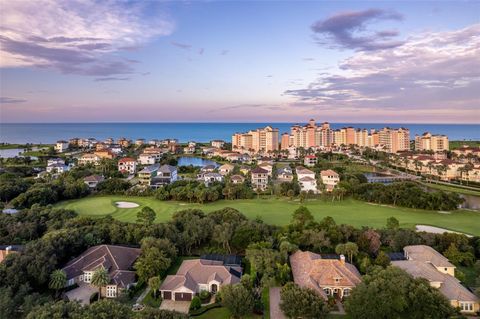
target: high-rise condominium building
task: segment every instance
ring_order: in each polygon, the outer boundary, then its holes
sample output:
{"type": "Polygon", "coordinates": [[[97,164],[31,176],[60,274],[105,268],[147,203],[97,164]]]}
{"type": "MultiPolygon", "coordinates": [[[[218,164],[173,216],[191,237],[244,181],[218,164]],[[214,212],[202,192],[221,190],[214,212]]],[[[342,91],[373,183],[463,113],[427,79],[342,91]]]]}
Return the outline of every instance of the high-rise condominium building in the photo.
{"type": "Polygon", "coordinates": [[[284,133],[282,136],[282,149],[286,149],[291,146],[306,148],[322,146],[330,146],[333,142],[333,133],[328,122],[323,123],[321,126],[317,126],[314,119],[310,119],[307,125],[296,125],[292,126],[287,145],[287,139],[288,133],[284,133]]]}
{"type": "Polygon", "coordinates": [[[279,136],[278,129],[267,125],[267,127],[254,130],[244,133],[236,133],[232,135],[232,148],[242,150],[257,152],[266,152],[271,151],[278,150],[279,146],[279,136]]]}
{"type": "Polygon", "coordinates": [[[449,141],[447,135],[432,135],[429,131],[420,136],[418,135],[415,136],[415,150],[440,152],[444,151],[449,150],[449,141]]]}
{"type": "Polygon", "coordinates": [[[410,134],[408,129],[402,128],[396,129],[392,129],[387,127],[379,130],[379,144],[384,146],[385,150],[390,153],[395,153],[399,151],[405,151],[410,150],[410,134]]]}

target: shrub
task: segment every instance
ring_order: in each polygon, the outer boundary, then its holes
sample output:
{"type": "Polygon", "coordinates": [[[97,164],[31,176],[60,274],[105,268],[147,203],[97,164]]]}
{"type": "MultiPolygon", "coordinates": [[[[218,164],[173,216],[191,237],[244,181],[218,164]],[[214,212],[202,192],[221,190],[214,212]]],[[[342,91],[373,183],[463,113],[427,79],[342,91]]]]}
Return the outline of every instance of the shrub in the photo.
{"type": "Polygon", "coordinates": [[[210,300],[210,292],[209,292],[206,290],[202,290],[200,293],[200,299],[204,304],[205,302],[210,300]]]}
{"type": "Polygon", "coordinates": [[[190,310],[196,310],[200,308],[201,308],[201,301],[199,297],[197,296],[195,296],[192,300],[191,304],[190,305],[190,310]]]}

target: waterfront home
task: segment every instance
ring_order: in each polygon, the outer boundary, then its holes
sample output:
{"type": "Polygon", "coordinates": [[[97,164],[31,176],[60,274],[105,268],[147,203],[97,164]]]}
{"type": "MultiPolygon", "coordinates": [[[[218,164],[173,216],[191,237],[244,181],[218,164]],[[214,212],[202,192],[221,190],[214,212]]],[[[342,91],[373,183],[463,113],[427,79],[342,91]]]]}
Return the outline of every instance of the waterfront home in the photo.
{"type": "Polygon", "coordinates": [[[253,189],[263,191],[268,187],[269,175],[268,171],[260,167],[257,167],[251,171],[251,181],[253,189]]]}
{"type": "Polygon", "coordinates": [[[78,160],[78,164],[81,165],[91,164],[98,165],[101,160],[101,159],[98,155],[89,153],[85,154],[83,154],[78,160]]]}
{"type": "Polygon", "coordinates": [[[154,156],[156,160],[157,160],[161,159],[162,155],[167,152],[166,151],[160,148],[154,147],[148,147],[150,148],[146,148],[143,150],[143,154],[146,154],[154,156]]]}
{"type": "Polygon", "coordinates": [[[459,308],[462,313],[468,314],[472,314],[480,310],[480,299],[462,285],[459,280],[455,278],[455,266],[448,261],[444,256],[429,246],[423,245],[413,245],[404,247],[404,252],[405,260],[392,261],[392,265],[400,268],[404,270],[412,276],[416,278],[423,278],[429,281],[431,286],[438,289],[450,302],[453,307],[459,308]]]}
{"type": "Polygon", "coordinates": [[[166,165],[167,164],[160,166],[157,172],[157,174],[152,180],[152,185],[158,186],[163,185],[169,184],[175,182],[178,178],[178,174],[176,166],[166,165]]]}
{"type": "Polygon", "coordinates": [[[334,171],[329,169],[330,170],[322,170],[320,173],[321,178],[322,182],[325,186],[325,190],[330,193],[339,182],[340,180],[339,174],[334,171]]]}
{"type": "Polygon", "coordinates": [[[99,142],[94,138],[87,138],[85,139],[83,138],[78,140],[78,147],[85,149],[91,149],[99,142]]]}
{"type": "Polygon", "coordinates": [[[135,159],[134,158],[127,157],[120,159],[118,162],[118,171],[122,173],[135,174],[136,170],[136,166],[137,164],[135,159]]]}
{"type": "Polygon", "coordinates": [[[209,257],[202,256],[202,258],[198,259],[184,260],[175,275],[168,275],[163,282],[160,288],[161,296],[164,300],[187,301],[191,301],[194,296],[202,291],[207,291],[213,294],[217,293],[225,285],[232,285],[240,282],[242,274],[242,269],[240,263],[228,264],[225,260],[205,259],[209,257]]]}
{"type": "Polygon", "coordinates": [[[324,259],[321,255],[311,252],[298,250],[290,256],[290,261],[294,282],[301,287],[308,288],[313,290],[326,300],[330,297],[341,299],[350,295],[352,289],[361,282],[361,276],[355,266],[346,262],[344,256],[340,254],[339,259],[324,259]]]}
{"type": "Polygon", "coordinates": [[[120,140],[119,138],[117,142],[120,146],[121,144],[121,147],[126,148],[130,146],[131,142],[131,141],[125,138],[120,138],[120,140]]]}
{"type": "Polygon", "coordinates": [[[121,153],[122,153],[122,146],[119,144],[110,144],[108,148],[111,152],[117,155],[121,153]]]}
{"type": "Polygon", "coordinates": [[[155,163],[156,161],[156,156],[151,154],[147,154],[143,153],[144,154],[140,154],[138,158],[138,162],[142,165],[151,165],[155,163]]]}
{"type": "Polygon", "coordinates": [[[308,167],[314,167],[317,162],[317,157],[314,155],[306,155],[304,158],[304,165],[308,167]]]}
{"type": "Polygon", "coordinates": [[[223,164],[225,165],[221,165],[218,169],[219,173],[224,176],[229,174],[233,172],[235,166],[231,164],[223,164]]]}
{"type": "Polygon", "coordinates": [[[282,182],[291,182],[293,179],[293,173],[292,169],[288,166],[280,168],[277,171],[277,179],[282,182]]]}
{"type": "MultiPolygon", "coordinates": [[[[100,268],[107,270],[109,277],[109,282],[105,287],[101,287],[101,297],[114,298],[118,297],[123,290],[128,289],[131,285],[135,283],[135,272],[132,268],[134,263],[141,253],[141,249],[112,245],[99,245],[90,248],[74,259],[67,263],[63,270],[67,277],[66,288],[76,284],[80,287],[73,290],[81,289],[85,286],[90,286],[93,275],[96,270],[100,268]]],[[[67,291],[66,297],[79,294],[69,294],[67,291]]]]}
{"type": "Polygon", "coordinates": [[[216,167],[217,166],[213,165],[209,164],[204,166],[200,169],[200,173],[206,173],[215,171],[216,167]]]}
{"type": "Polygon", "coordinates": [[[0,264],[5,259],[7,255],[14,253],[18,253],[23,250],[23,246],[21,245],[0,245],[0,264]]]}
{"type": "Polygon", "coordinates": [[[296,172],[298,180],[298,181],[301,191],[317,193],[318,192],[317,188],[317,184],[314,172],[306,168],[299,166],[297,167],[296,168],[296,172]]]}
{"type": "Polygon", "coordinates": [[[46,172],[51,173],[56,173],[60,174],[69,171],[70,167],[63,162],[64,163],[55,163],[47,165],[46,170],[46,172]]]}
{"type": "Polygon", "coordinates": [[[212,156],[215,150],[215,148],[213,147],[203,147],[202,146],[201,151],[203,155],[212,156]]]}
{"type": "Polygon", "coordinates": [[[67,151],[69,146],[69,142],[68,142],[64,140],[60,140],[56,142],[55,147],[55,151],[59,152],[57,153],[62,153],[67,151]]]}
{"type": "Polygon", "coordinates": [[[194,154],[196,150],[197,149],[193,146],[194,147],[188,146],[187,146],[183,148],[183,152],[186,154],[194,154]]]}
{"type": "Polygon", "coordinates": [[[138,178],[141,184],[146,185],[151,185],[152,178],[156,177],[157,175],[158,169],[160,168],[160,164],[155,164],[146,167],[140,171],[138,173],[138,178]]]}
{"type": "Polygon", "coordinates": [[[86,177],[85,177],[83,181],[90,189],[95,189],[100,182],[104,181],[104,177],[99,175],[91,175],[86,177]]]}
{"type": "Polygon", "coordinates": [[[148,141],[148,145],[152,146],[156,146],[160,144],[159,140],[157,139],[151,139],[148,141]]]}
{"type": "Polygon", "coordinates": [[[202,178],[201,178],[204,182],[206,186],[208,186],[215,182],[223,182],[224,178],[224,176],[218,173],[214,172],[209,172],[204,174],[203,174],[202,178]]]}
{"type": "Polygon", "coordinates": [[[102,159],[114,159],[116,156],[117,155],[108,149],[106,149],[102,150],[96,151],[93,153],[102,159]]]}
{"type": "Polygon", "coordinates": [[[211,142],[211,146],[215,148],[221,148],[225,145],[225,141],[221,140],[212,140],[211,142]]]}
{"type": "Polygon", "coordinates": [[[243,176],[239,175],[233,175],[230,178],[230,182],[231,180],[232,184],[243,184],[245,180],[245,178],[243,176]]]}

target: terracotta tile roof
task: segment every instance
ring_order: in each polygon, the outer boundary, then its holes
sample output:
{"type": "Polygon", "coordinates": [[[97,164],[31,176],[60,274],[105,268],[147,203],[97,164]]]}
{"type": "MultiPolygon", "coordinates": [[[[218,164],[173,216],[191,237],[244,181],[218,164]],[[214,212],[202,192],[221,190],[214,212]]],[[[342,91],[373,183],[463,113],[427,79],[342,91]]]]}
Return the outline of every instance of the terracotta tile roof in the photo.
{"type": "Polygon", "coordinates": [[[338,178],[339,174],[338,173],[334,171],[329,169],[330,170],[323,170],[320,172],[321,176],[337,176],[338,178]]]}
{"type": "Polygon", "coordinates": [[[137,161],[133,158],[128,157],[124,158],[123,158],[118,161],[120,163],[132,162],[136,162],[137,161]]]}
{"type": "Polygon", "coordinates": [[[104,180],[104,177],[103,176],[95,175],[91,175],[84,178],[85,183],[86,182],[100,182],[104,180]]]}
{"type": "Polygon", "coordinates": [[[352,288],[362,281],[360,274],[354,265],[335,259],[323,259],[320,255],[310,252],[304,252],[299,250],[290,256],[290,262],[295,283],[296,283],[300,286],[310,288],[315,290],[322,296],[326,298],[323,288],[327,287],[331,288],[340,287],[348,287],[352,288]]]}

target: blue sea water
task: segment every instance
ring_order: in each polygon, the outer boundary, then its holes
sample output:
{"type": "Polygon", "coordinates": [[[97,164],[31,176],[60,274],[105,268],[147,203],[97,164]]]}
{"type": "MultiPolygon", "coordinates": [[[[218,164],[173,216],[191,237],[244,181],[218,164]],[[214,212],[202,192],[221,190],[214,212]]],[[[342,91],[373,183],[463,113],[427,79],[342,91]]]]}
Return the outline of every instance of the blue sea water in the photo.
{"type": "MultiPolygon", "coordinates": [[[[101,140],[111,137],[115,139],[122,137],[133,139],[139,138],[152,139],[176,138],[183,142],[193,140],[199,142],[207,142],[213,139],[221,139],[230,141],[232,134],[270,125],[279,129],[281,133],[290,131],[291,125],[296,123],[51,123],[23,124],[0,124],[0,142],[13,143],[52,143],[58,140],[79,137],[83,138],[92,137],[101,140]]],[[[417,134],[421,134],[427,131],[436,134],[446,134],[450,140],[480,140],[480,124],[399,124],[391,123],[379,124],[357,123],[330,123],[334,129],[347,126],[351,126],[356,128],[377,129],[387,126],[395,128],[402,127],[410,128],[411,139],[417,134]]]]}

